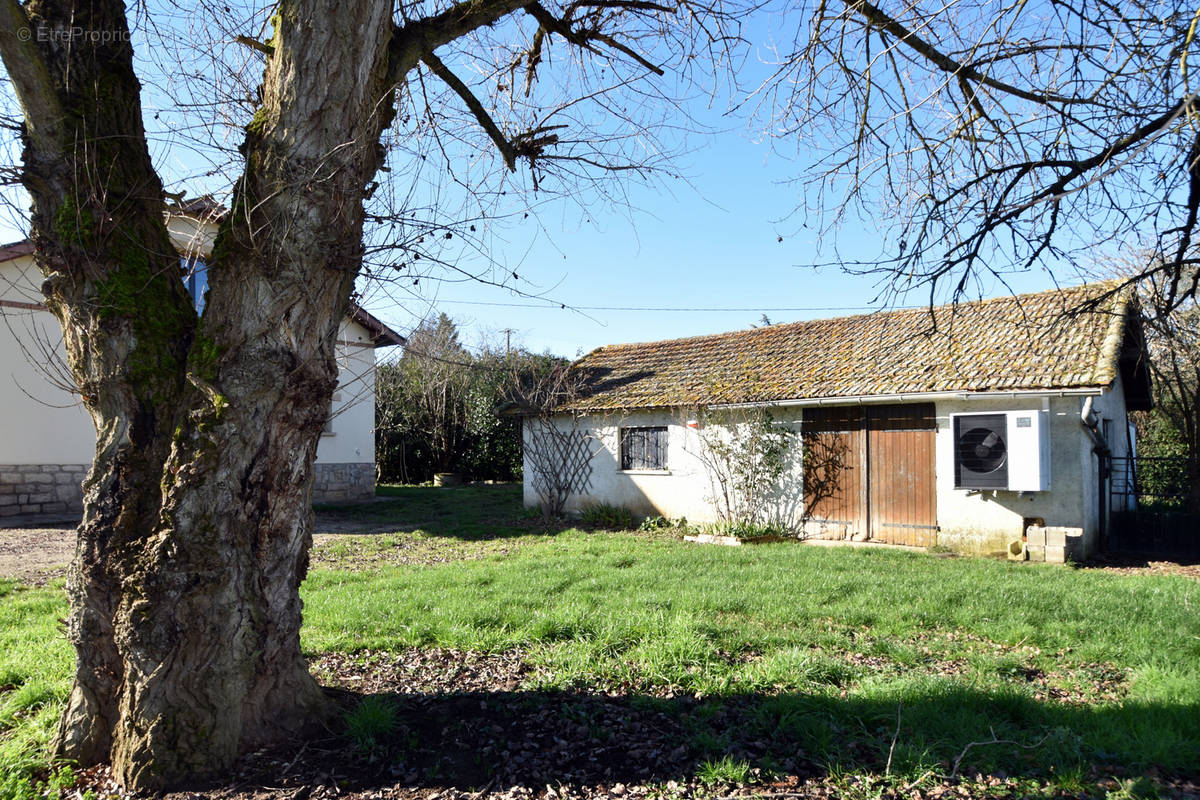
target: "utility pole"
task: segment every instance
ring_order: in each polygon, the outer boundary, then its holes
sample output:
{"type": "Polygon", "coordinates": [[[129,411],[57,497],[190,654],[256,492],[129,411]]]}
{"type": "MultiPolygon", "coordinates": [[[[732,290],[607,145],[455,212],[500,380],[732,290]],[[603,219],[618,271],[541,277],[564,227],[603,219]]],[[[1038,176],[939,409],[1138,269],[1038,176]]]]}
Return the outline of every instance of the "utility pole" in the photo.
{"type": "Polygon", "coordinates": [[[510,357],[511,349],[511,335],[514,330],[515,329],[507,328],[503,330],[506,334],[506,358],[510,357]]]}

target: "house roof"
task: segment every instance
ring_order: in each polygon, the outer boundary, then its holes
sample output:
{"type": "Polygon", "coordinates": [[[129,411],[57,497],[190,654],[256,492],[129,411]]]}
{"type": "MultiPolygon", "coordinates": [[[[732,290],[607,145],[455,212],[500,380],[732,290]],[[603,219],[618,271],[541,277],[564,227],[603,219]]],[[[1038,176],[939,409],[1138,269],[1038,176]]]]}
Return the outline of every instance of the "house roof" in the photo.
{"type": "Polygon", "coordinates": [[[1051,291],[941,306],[793,323],[698,337],[601,347],[582,357],[570,367],[579,376],[581,390],[563,410],[590,411],[773,402],[943,392],[1029,391],[1108,387],[1122,373],[1132,408],[1149,405],[1149,385],[1136,301],[1118,280],[1051,291]]]}
{"type": "Polygon", "coordinates": [[[407,344],[406,338],[393,330],[352,300],[348,303],[347,316],[352,320],[366,328],[372,338],[375,348],[395,346],[403,346],[407,344]]]}
{"type": "Polygon", "coordinates": [[[12,260],[24,256],[33,254],[35,248],[29,238],[6,244],[0,245],[0,262],[12,260]]]}
{"type": "Polygon", "coordinates": [[[229,212],[227,208],[210,195],[206,194],[198,197],[186,199],[180,198],[166,204],[166,210],[168,214],[187,216],[210,222],[219,222],[225,218],[229,212]]]}

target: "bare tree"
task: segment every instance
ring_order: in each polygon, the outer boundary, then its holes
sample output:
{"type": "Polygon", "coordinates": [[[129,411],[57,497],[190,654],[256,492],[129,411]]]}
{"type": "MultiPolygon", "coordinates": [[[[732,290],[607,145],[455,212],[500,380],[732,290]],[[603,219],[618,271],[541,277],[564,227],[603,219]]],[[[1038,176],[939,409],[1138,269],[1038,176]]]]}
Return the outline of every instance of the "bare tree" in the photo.
{"type": "Polygon", "coordinates": [[[435,472],[448,472],[464,432],[466,412],[466,397],[472,366],[470,356],[460,342],[456,325],[444,313],[435,320],[425,320],[408,338],[404,355],[396,366],[397,370],[408,373],[408,385],[413,390],[405,405],[414,427],[429,446],[435,472]]]}
{"type": "MultiPolygon", "coordinates": [[[[337,376],[334,349],[337,326],[369,246],[399,248],[398,274],[424,254],[436,201],[375,178],[402,144],[464,186],[473,182],[477,164],[496,152],[502,175],[525,176],[539,190],[596,173],[636,175],[661,155],[645,146],[670,98],[655,76],[722,45],[724,17],[714,6],[633,0],[382,2],[378,0],[284,0],[272,7],[269,39],[252,29],[219,33],[263,64],[261,87],[248,83],[255,62],[198,76],[151,49],[145,77],[156,93],[209,80],[235,93],[207,98],[215,124],[198,128],[204,141],[236,131],[237,152],[219,149],[238,177],[208,265],[209,291],[200,317],[180,280],[179,260],[164,223],[164,184],[151,156],[126,4],[112,0],[0,0],[0,54],[20,107],[21,165],[15,169],[31,201],[29,224],[47,304],[62,325],[69,367],[99,434],[69,583],[69,639],[77,651],[73,685],[60,726],[56,752],[85,765],[108,761],[125,787],[145,791],[223,770],[242,752],[281,740],[321,717],[330,707],[299,650],[300,582],[306,574],[311,533],[312,464],[337,376]],[[490,149],[473,149],[477,130],[490,149]]],[[[228,25],[229,3],[175,9],[188,25],[228,25]]],[[[137,5],[146,30],[155,30],[152,10],[137,5]]]]}
{"type": "Polygon", "coordinates": [[[1168,309],[1197,293],[1194,249],[1200,205],[1200,109],[1194,73],[1199,15],[1194,2],[1135,0],[1117,3],[963,0],[882,4],[865,0],[803,2],[795,14],[795,48],[778,52],[777,71],[757,93],[758,109],[781,139],[799,142],[806,158],[819,154],[805,184],[806,209],[825,213],[819,222],[829,229],[856,213],[875,221],[888,235],[880,262],[842,264],[853,271],[880,273],[897,292],[925,284],[931,295],[940,284],[959,298],[978,276],[1053,266],[1058,258],[1090,261],[1105,244],[1148,247],[1157,256],[1145,273],[1162,276],[1168,309]]]}
{"type": "Polygon", "coordinates": [[[845,449],[837,437],[800,434],[786,422],[778,422],[765,408],[716,412],[694,412],[698,425],[697,446],[690,450],[701,464],[710,482],[711,498],[717,517],[723,524],[745,528],[766,527],[784,531],[802,531],[823,500],[837,491],[839,475],[845,464],[845,449]]]}

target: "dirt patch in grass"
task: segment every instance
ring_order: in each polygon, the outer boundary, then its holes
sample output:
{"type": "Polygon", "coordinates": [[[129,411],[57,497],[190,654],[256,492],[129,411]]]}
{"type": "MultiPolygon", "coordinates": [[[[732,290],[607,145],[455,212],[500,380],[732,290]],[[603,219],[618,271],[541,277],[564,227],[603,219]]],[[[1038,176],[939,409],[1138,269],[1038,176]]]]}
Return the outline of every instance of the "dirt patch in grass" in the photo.
{"type": "MultiPolygon", "coordinates": [[[[376,519],[357,519],[342,513],[317,513],[311,563],[316,567],[339,569],[362,569],[375,568],[382,564],[419,564],[426,565],[508,552],[511,548],[503,544],[503,538],[480,541],[464,541],[449,537],[428,537],[415,532],[428,523],[420,520],[403,524],[382,522],[376,519]]],[[[76,539],[74,526],[56,525],[43,527],[0,528],[0,578],[15,579],[25,584],[41,586],[65,575],[67,566],[74,555],[76,539]]]]}
{"type": "Polygon", "coordinates": [[[1120,574],[1143,575],[1176,575],[1200,580],[1200,559],[1164,560],[1157,556],[1148,557],[1115,553],[1113,554],[1102,554],[1076,566],[1083,570],[1097,570],[1120,574]]]}
{"type": "Polygon", "coordinates": [[[313,567],[326,569],[359,571],[377,569],[383,566],[426,566],[508,554],[535,540],[507,536],[490,539],[460,539],[442,536],[430,536],[418,530],[369,535],[315,534],[311,560],[313,567]]]}
{"type": "Polygon", "coordinates": [[[56,578],[65,575],[67,565],[74,555],[76,541],[74,528],[47,527],[43,528],[16,528],[0,529],[0,578],[12,578],[28,584],[41,586],[56,578]]]}

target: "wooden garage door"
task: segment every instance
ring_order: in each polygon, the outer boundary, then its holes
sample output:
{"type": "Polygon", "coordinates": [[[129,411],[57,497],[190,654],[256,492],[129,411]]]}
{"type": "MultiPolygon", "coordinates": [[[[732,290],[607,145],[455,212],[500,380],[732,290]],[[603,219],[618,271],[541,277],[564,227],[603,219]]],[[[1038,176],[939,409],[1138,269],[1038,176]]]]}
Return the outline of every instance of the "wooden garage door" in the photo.
{"type": "Polygon", "coordinates": [[[873,407],[867,407],[868,505],[871,538],[891,543],[918,546],[929,546],[935,543],[936,517],[935,454],[934,450],[936,426],[934,406],[930,403],[873,407]]]}
{"type": "Polygon", "coordinates": [[[803,410],[802,429],[805,448],[803,468],[805,501],[808,505],[811,518],[832,524],[828,535],[838,538],[861,537],[868,527],[867,509],[864,416],[860,407],[833,407],[803,410]]]}
{"type": "Polygon", "coordinates": [[[806,409],[802,420],[806,447],[805,492],[812,501],[812,518],[833,523],[832,536],[842,531],[850,536],[924,547],[933,544],[936,530],[935,443],[936,424],[933,404],[900,405],[806,409]]]}

